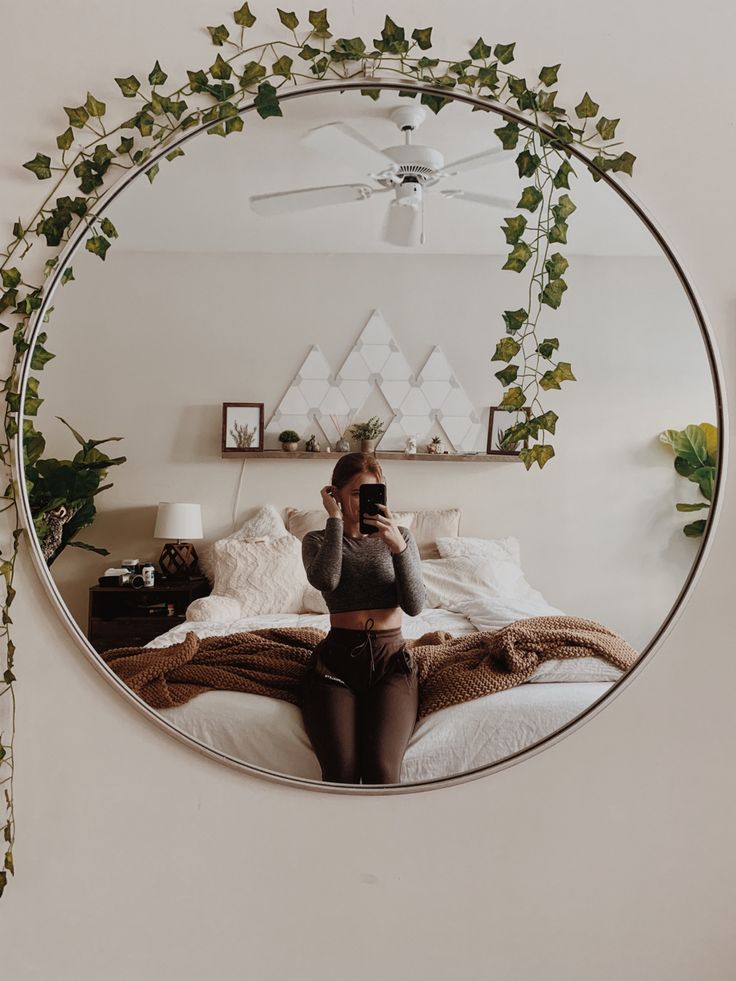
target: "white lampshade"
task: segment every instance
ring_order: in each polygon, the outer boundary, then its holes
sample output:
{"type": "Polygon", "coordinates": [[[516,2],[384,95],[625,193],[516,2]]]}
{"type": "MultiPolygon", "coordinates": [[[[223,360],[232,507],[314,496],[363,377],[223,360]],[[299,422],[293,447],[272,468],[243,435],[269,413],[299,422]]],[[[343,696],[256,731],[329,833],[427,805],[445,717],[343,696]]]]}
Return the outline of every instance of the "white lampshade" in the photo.
{"type": "Polygon", "coordinates": [[[159,502],[154,532],[154,538],[168,540],[176,539],[187,542],[203,538],[201,510],[201,505],[197,503],[185,503],[159,502]]]}

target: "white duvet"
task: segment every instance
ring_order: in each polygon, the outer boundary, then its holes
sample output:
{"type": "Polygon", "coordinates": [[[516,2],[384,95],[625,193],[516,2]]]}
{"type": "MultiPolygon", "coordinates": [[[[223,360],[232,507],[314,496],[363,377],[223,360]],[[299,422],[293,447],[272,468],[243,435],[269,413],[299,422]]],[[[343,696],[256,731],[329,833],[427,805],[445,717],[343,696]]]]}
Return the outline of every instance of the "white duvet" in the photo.
{"type": "MultiPolygon", "coordinates": [[[[437,711],[419,721],[411,738],[402,764],[401,783],[411,783],[452,776],[499,761],[554,733],[603,696],[623,672],[598,657],[543,662],[527,684],[437,711]]],[[[158,711],[171,724],[209,747],[244,762],[287,776],[320,780],[320,768],[303,725],[300,708],[283,700],[241,692],[214,691],[200,694],[182,706],[158,711]]],[[[445,630],[456,636],[477,630],[497,629],[507,622],[527,617],[561,612],[535,602],[533,610],[518,601],[505,606],[499,598],[480,603],[476,598],[465,607],[465,615],[439,608],[427,609],[417,617],[404,616],[403,635],[412,639],[428,631],[445,630]]],[[[145,646],[164,647],[181,641],[190,630],[203,637],[277,626],[314,626],[328,631],[329,617],[323,614],[277,614],[228,621],[188,621],[169,630],[145,646]]]]}

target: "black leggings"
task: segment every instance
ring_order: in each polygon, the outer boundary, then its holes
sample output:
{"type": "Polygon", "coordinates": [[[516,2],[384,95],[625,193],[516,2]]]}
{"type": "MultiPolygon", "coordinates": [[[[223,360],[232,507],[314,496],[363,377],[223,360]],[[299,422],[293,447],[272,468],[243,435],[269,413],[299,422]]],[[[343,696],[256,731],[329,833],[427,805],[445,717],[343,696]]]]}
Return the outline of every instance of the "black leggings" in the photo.
{"type": "Polygon", "coordinates": [[[327,636],[315,647],[305,675],[302,690],[302,709],[305,727],[321,766],[323,781],[344,783],[385,784],[399,783],[401,763],[416,722],[418,707],[418,682],[416,665],[399,628],[373,630],[370,618],[363,629],[331,628],[327,636]]]}

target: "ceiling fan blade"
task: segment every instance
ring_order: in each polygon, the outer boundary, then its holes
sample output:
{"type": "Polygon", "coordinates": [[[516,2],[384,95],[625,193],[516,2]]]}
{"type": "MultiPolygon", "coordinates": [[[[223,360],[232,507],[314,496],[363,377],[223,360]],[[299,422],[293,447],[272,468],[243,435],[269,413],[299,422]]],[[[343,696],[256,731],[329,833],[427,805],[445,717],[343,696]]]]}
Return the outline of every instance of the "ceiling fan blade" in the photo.
{"type": "Polygon", "coordinates": [[[353,168],[369,174],[383,172],[397,169],[395,162],[362,134],[346,123],[338,122],[323,125],[309,130],[301,140],[304,144],[335,159],[343,161],[353,168]]]}
{"type": "Polygon", "coordinates": [[[450,199],[464,200],[470,202],[484,205],[501,209],[514,209],[517,205],[517,201],[513,199],[479,193],[458,189],[447,189],[439,192],[441,196],[450,199]]]}
{"type": "Polygon", "coordinates": [[[373,189],[367,184],[346,184],[293,190],[269,194],[250,196],[251,209],[264,216],[271,216],[367,199],[372,195],[373,189]]]}
{"type": "Polygon", "coordinates": [[[402,205],[392,202],[389,207],[387,218],[384,228],[383,236],[384,240],[398,246],[412,246],[422,244],[423,240],[423,220],[422,207],[402,205]]]}
{"type": "Polygon", "coordinates": [[[500,162],[504,151],[502,147],[490,149],[446,164],[443,169],[446,172],[463,172],[493,163],[500,162]]]}

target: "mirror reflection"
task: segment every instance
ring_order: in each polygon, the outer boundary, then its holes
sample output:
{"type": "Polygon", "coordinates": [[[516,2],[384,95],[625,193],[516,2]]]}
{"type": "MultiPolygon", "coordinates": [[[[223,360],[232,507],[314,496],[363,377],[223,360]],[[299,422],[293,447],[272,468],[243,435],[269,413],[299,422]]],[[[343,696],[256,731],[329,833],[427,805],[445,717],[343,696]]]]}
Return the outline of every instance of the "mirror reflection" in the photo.
{"type": "Polygon", "coordinates": [[[695,316],[672,267],[633,209],[577,163],[569,192],[576,205],[565,246],[567,292],[559,309],[543,308],[538,337],[556,338],[577,379],[544,395],[558,417],[552,461],[527,471],[508,432],[519,415],[499,410],[504,391],[493,358],[507,312],[527,305],[529,276],[502,269],[509,250],[501,225],[515,210],[522,187],[512,153],[497,150],[499,117],[453,102],[436,116],[390,91],[375,102],[351,90],[284,101],[282,120],[246,115],[243,136],[194,138],[154,181],[135,180],[106,213],[120,235],[104,262],[81,249],[72,260],[76,285],[57,293],[36,426],[47,440],[41,459],[27,468],[38,534],[56,587],[93,647],[126,684],[168,722],[208,747],[250,765],[292,777],[343,784],[409,784],[455,776],[504,760],[557,732],[609,693],[650,643],[676,603],[701,546],[697,525],[707,500],[715,466],[716,406],[707,354],[695,316]]]}

